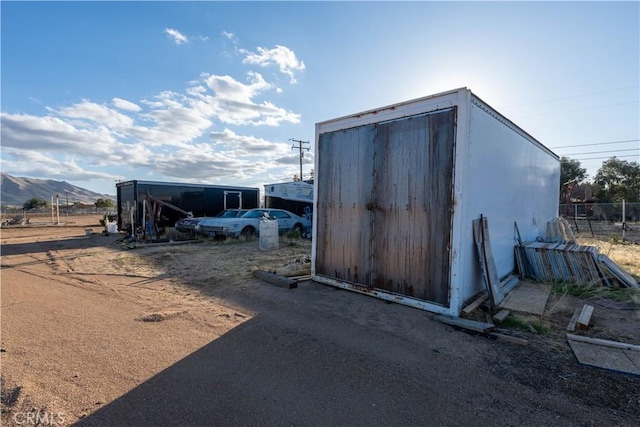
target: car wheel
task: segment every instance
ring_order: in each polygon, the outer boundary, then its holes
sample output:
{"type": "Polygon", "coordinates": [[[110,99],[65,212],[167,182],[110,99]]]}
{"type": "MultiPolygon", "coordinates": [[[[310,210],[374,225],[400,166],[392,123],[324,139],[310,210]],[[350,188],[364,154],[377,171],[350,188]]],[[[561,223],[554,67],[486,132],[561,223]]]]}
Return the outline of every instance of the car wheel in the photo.
{"type": "Polygon", "coordinates": [[[240,236],[245,239],[251,239],[256,237],[256,230],[252,227],[246,227],[241,231],[240,236]]]}

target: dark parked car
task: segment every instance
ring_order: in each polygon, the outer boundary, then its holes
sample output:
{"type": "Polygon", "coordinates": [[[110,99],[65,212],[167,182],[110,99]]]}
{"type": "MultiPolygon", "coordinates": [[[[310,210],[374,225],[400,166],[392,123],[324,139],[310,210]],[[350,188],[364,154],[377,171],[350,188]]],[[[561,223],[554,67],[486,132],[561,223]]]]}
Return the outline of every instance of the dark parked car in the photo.
{"type": "Polygon", "coordinates": [[[175,227],[177,231],[184,232],[195,232],[197,224],[202,220],[207,217],[201,217],[195,218],[183,218],[179,220],[175,223],[175,227]]]}

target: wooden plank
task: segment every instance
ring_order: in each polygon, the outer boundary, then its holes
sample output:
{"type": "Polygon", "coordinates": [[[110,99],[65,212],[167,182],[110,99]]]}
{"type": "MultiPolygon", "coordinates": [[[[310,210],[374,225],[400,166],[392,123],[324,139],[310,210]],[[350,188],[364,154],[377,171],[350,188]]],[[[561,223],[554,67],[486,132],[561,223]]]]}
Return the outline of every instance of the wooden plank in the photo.
{"type": "Polygon", "coordinates": [[[594,308],[593,306],[586,304],[583,307],[577,322],[577,328],[581,330],[587,330],[589,326],[589,324],[594,308]]]}
{"type": "Polygon", "coordinates": [[[481,333],[489,332],[495,330],[495,325],[489,323],[479,322],[467,319],[444,315],[437,315],[433,318],[439,322],[463,329],[481,333]]]}
{"type": "Polygon", "coordinates": [[[500,323],[506,319],[512,311],[505,309],[501,309],[500,311],[493,316],[493,320],[498,323],[500,323]]]}
{"type": "Polygon", "coordinates": [[[576,325],[581,312],[581,310],[579,307],[575,309],[571,319],[568,325],[567,326],[567,331],[571,332],[575,331],[576,325]]]}
{"type": "Polygon", "coordinates": [[[500,282],[501,286],[504,286],[508,283],[513,279],[517,277],[514,274],[510,274],[502,280],[500,282]]]}
{"type": "Polygon", "coordinates": [[[534,274],[533,268],[530,263],[527,257],[525,249],[523,247],[523,243],[517,223],[514,220],[514,228],[517,236],[517,240],[518,244],[514,249],[515,249],[516,260],[518,265],[519,272],[522,278],[531,278],[534,274]]]}
{"type": "Polygon", "coordinates": [[[310,275],[310,268],[306,268],[308,269],[289,270],[285,269],[278,269],[273,272],[277,275],[285,277],[290,277],[299,276],[310,275]]]}
{"type": "Polygon", "coordinates": [[[490,299],[489,300],[492,307],[493,307],[493,302],[494,300],[487,270],[485,258],[483,248],[483,242],[481,230],[481,219],[476,219],[472,221],[472,226],[474,235],[474,239],[476,246],[476,251],[478,258],[481,271],[482,278],[489,295],[490,299]]]}
{"type": "Polygon", "coordinates": [[[526,281],[522,281],[520,286],[508,294],[499,306],[499,308],[509,309],[514,312],[521,312],[539,315],[543,315],[551,290],[551,286],[546,284],[539,284],[526,281]]]}
{"type": "Polygon", "coordinates": [[[490,324],[494,324],[491,314],[489,312],[485,312],[484,315],[485,315],[486,323],[490,324]]]}
{"type": "Polygon", "coordinates": [[[516,276],[512,274],[502,281],[501,282],[502,291],[504,294],[506,299],[506,295],[514,289],[520,284],[520,279],[516,276]]]}
{"type": "Polygon", "coordinates": [[[632,344],[619,342],[595,338],[591,338],[583,336],[572,334],[567,334],[567,339],[575,341],[583,342],[592,344],[605,346],[627,350],[630,350],[640,352],[640,345],[636,345],[632,344]]]}
{"type": "Polygon", "coordinates": [[[475,310],[483,303],[488,299],[488,294],[484,293],[481,295],[468,305],[462,309],[462,312],[463,316],[467,316],[472,312],[475,310]]]}
{"type": "Polygon", "coordinates": [[[171,240],[159,242],[146,242],[144,241],[130,242],[126,245],[127,249],[138,249],[151,247],[164,246],[174,246],[192,244],[196,244],[203,243],[205,240],[195,240],[173,241],[171,240]]]}
{"type": "Polygon", "coordinates": [[[489,281],[492,291],[492,295],[494,304],[497,305],[501,303],[505,296],[502,289],[494,259],[489,234],[488,225],[488,221],[486,217],[482,217],[482,226],[481,231],[483,243],[483,249],[489,281]]]}
{"type": "Polygon", "coordinates": [[[579,363],[586,365],[622,372],[638,375],[640,375],[640,350],[634,345],[629,345],[612,341],[592,339],[571,334],[567,334],[568,342],[579,363]]]}
{"type": "Polygon", "coordinates": [[[262,270],[253,270],[253,276],[257,277],[265,281],[287,289],[297,288],[297,281],[262,270]]]}

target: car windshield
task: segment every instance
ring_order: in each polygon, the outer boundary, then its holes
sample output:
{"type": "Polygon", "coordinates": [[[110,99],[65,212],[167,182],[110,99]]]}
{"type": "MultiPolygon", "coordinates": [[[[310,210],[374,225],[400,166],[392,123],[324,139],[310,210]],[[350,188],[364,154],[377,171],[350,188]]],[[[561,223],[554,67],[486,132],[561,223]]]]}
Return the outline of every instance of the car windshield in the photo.
{"type": "Polygon", "coordinates": [[[264,216],[264,211],[260,210],[250,210],[241,217],[244,218],[260,218],[264,216]]]}
{"type": "Polygon", "coordinates": [[[217,217],[226,218],[233,218],[239,216],[241,216],[242,212],[243,211],[233,210],[224,210],[217,215],[217,217]]]}

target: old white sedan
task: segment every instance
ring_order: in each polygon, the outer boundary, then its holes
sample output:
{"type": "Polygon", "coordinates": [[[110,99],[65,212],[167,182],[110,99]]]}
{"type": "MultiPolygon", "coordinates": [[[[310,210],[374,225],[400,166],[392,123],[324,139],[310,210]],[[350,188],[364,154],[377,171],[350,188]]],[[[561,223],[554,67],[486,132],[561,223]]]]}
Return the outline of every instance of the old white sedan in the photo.
{"type": "Polygon", "coordinates": [[[267,217],[278,220],[278,226],[279,234],[291,232],[298,232],[301,236],[310,229],[311,225],[310,221],[291,212],[280,209],[258,208],[248,210],[244,215],[234,218],[206,218],[200,221],[196,227],[196,231],[201,234],[212,237],[232,237],[236,238],[241,237],[250,238],[259,235],[260,223],[261,218],[267,217]]]}

